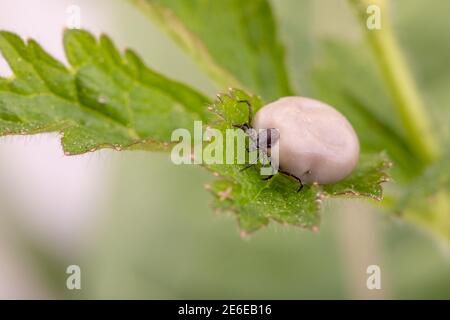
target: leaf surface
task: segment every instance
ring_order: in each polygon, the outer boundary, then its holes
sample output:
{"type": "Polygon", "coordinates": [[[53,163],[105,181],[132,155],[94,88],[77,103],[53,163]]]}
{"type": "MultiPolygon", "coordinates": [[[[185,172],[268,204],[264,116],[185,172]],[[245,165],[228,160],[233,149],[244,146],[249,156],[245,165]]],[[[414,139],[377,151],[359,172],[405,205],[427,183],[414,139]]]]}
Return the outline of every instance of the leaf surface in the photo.
{"type": "Polygon", "coordinates": [[[264,99],[273,100],[281,96],[292,95],[284,60],[284,50],[278,38],[276,25],[271,8],[267,0],[242,1],[238,0],[214,1],[192,0],[188,1],[168,0],[131,0],[135,4],[163,27],[174,39],[179,44],[223,87],[235,87],[246,88],[251,91],[260,93],[264,99]]]}
{"type": "Polygon", "coordinates": [[[104,147],[120,149],[139,146],[151,149],[162,149],[166,147],[172,131],[179,127],[191,128],[193,120],[208,120],[208,114],[205,107],[208,102],[207,98],[185,85],[169,79],[146,67],[138,56],[129,49],[121,56],[107,36],[102,35],[98,41],[86,31],[74,30],[67,30],[64,35],[64,46],[70,67],[66,67],[44,51],[39,44],[32,40],[25,43],[15,34],[8,32],[0,32],[0,49],[15,75],[8,79],[0,78],[0,135],[21,134],[30,134],[52,131],[59,131],[63,133],[62,144],[67,154],[78,154],[104,147]]]}
{"type": "MultiPolygon", "coordinates": [[[[214,194],[214,206],[219,210],[232,212],[236,214],[241,228],[244,233],[255,231],[265,225],[271,220],[284,224],[290,224],[314,230],[318,230],[320,222],[320,211],[323,200],[328,197],[340,197],[357,196],[381,200],[382,196],[381,183],[388,181],[386,170],[391,166],[386,154],[362,155],[357,167],[351,175],[342,181],[332,185],[323,186],[317,185],[305,185],[301,191],[297,192],[299,185],[296,180],[279,173],[268,181],[264,181],[258,166],[242,171],[240,170],[246,165],[212,165],[208,167],[220,178],[207,188],[214,194]]],[[[213,126],[225,132],[226,129],[231,129],[233,124],[238,124],[246,122],[248,112],[246,107],[237,101],[242,100],[247,100],[251,102],[255,113],[263,104],[261,99],[255,96],[251,96],[240,90],[233,89],[227,94],[221,95],[212,108],[217,116],[216,122],[213,126]]]]}
{"type": "MultiPolygon", "coordinates": [[[[104,147],[125,148],[144,148],[154,150],[168,149],[171,144],[171,134],[174,129],[181,128],[191,129],[195,120],[203,120],[207,127],[218,129],[226,136],[227,129],[233,128],[233,124],[241,124],[247,121],[248,109],[238,100],[249,100],[256,111],[264,104],[259,97],[250,95],[241,90],[231,89],[228,94],[221,95],[215,103],[208,107],[208,99],[187,86],[167,78],[147,68],[134,52],[127,50],[122,56],[105,35],[98,41],[86,31],[72,31],[65,32],[64,43],[70,68],[66,67],[46,53],[37,43],[31,40],[26,44],[15,34],[4,32],[0,33],[0,49],[14,71],[14,77],[7,79],[2,78],[0,84],[0,135],[13,134],[31,134],[39,132],[60,131],[63,135],[62,142],[66,154],[78,154],[104,147]]],[[[310,185],[297,192],[299,185],[297,181],[280,173],[268,181],[263,181],[258,166],[242,171],[243,164],[220,164],[208,162],[204,165],[219,178],[208,186],[215,196],[214,204],[217,209],[236,212],[243,233],[254,231],[267,224],[270,220],[317,230],[320,222],[320,209],[323,199],[329,196],[363,196],[381,200],[382,192],[380,184],[386,180],[387,159],[384,155],[362,157],[359,165],[352,175],[337,184],[326,186],[310,185]]],[[[212,143],[201,149],[206,161],[210,159],[206,151],[212,143]]],[[[236,148],[233,160],[237,159],[236,148]]],[[[229,152],[224,146],[222,152],[229,152]]],[[[243,136],[243,131],[237,130],[243,136]]]]}

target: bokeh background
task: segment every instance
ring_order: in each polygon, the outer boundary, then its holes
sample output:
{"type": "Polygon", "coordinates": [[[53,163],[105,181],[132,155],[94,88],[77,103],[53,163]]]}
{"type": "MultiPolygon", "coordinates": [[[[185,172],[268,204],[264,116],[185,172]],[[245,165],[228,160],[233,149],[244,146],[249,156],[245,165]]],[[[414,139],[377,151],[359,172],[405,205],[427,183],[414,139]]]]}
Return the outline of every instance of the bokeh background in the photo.
{"type": "MultiPolygon", "coordinates": [[[[325,206],[322,226],[319,233],[273,224],[247,239],[241,239],[233,216],[214,214],[209,205],[211,198],[202,186],[213,177],[200,168],[172,165],[168,154],[104,151],[73,157],[63,156],[57,133],[28,137],[0,137],[0,298],[100,298],[193,299],[244,298],[287,299],[386,298],[390,299],[423,298],[450,299],[450,252],[427,233],[398,219],[386,216],[373,204],[362,200],[336,201],[325,206]],[[380,265],[382,273],[382,290],[369,291],[366,287],[366,267],[372,264],[380,265]],[[78,264],[82,271],[82,289],[71,291],[66,288],[66,266],[78,264]]],[[[120,47],[133,47],[152,68],[187,83],[212,96],[219,90],[170,39],[126,0],[67,1],[63,0],[0,0],[0,29],[14,31],[22,36],[35,38],[50,52],[64,62],[62,32],[70,17],[69,6],[74,5],[81,7],[81,26],[97,34],[107,32],[120,47]]],[[[450,104],[449,42],[445,38],[450,31],[449,5],[446,1],[397,0],[393,7],[394,23],[424,95],[444,104],[450,104]]],[[[271,0],[280,27],[279,31],[288,51],[288,63],[297,87],[308,91],[308,69],[314,64],[316,49],[322,40],[328,38],[358,41],[362,35],[349,8],[344,0],[271,0]]],[[[4,76],[11,72],[0,57],[0,74],[4,76]]]]}

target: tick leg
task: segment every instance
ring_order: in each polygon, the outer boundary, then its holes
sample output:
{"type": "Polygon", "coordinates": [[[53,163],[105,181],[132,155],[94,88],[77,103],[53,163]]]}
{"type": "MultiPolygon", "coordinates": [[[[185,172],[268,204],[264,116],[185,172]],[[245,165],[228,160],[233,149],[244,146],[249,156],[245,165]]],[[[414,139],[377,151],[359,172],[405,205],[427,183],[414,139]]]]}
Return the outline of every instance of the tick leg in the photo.
{"type": "Polygon", "coordinates": [[[297,177],[285,171],[279,170],[279,172],[285,175],[289,176],[293,178],[299,182],[299,190],[298,188],[297,193],[301,191],[302,190],[304,186],[300,178],[297,177]]]}
{"type": "Polygon", "coordinates": [[[245,132],[249,127],[249,125],[245,123],[243,124],[233,124],[233,127],[236,128],[243,130],[245,132]]]}
{"type": "Polygon", "coordinates": [[[275,175],[270,175],[262,179],[263,181],[267,181],[273,178],[274,176],[275,175]]]}
{"type": "Polygon", "coordinates": [[[257,164],[255,163],[257,163],[259,159],[259,155],[257,153],[257,156],[255,160],[256,161],[254,161],[246,166],[244,168],[240,169],[240,173],[241,172],[255,165],[257,164]]]}
{"type": "Polygon", "coordinates": [[[237,103],[246,103],[248,107],[249,111],[248,122],[248,124],[251,124],[252,122],[252,107],[251,103],[247,100],[238,100],[237,103]]]}
{"type": "Polygon", "coordinates": [[[240,168],[240,172],[241,172],[255,165],[257,163],[252,163],[248,165],[241,169],[240,168]]]}

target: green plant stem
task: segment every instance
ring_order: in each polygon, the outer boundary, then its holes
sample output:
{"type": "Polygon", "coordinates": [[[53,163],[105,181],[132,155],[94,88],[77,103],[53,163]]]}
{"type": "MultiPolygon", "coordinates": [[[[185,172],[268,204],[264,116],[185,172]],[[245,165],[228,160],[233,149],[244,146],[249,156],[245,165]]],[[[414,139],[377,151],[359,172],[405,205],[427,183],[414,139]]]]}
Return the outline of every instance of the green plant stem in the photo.
{"type": "Polygon", "coordinates": [[[414,79],[406,63],[403,55],[387,18],[386,5],[386,0],[349,0],[349,3],[355,8],[364,28],[375,57],[393,100],[398,115],[405,130],[407,141],[412,149],[420,160],[425,164],[429,164],[439,157],[440,153],[440,147],[432,131],[428,115],[415,83],[414,79]],[[367,13],[368,6],[373,4],[379,6],[381,10],[381,30],[371,30],[366,27],[366,22],[369,16],[367,13]]]}

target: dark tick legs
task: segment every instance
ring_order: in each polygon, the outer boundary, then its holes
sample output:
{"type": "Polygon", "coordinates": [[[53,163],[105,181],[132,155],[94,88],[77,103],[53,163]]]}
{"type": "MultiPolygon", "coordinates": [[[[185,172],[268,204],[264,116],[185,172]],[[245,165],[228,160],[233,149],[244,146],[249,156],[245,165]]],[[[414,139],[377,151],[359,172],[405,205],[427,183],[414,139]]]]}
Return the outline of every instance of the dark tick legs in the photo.
{"type": "Polygon", "coordinates": [[[281,170],[279,170],[279,172],[285,175],[293,178],[298,181],[299,185],[299,189],[296,191],[299,192],[303,189],[304,186],[300,178],[296,177],[296,176],[291,174],[288,172],[281,170]]]}
{"type": "Polygon", "coordinates": [[[251,103],[247,100],[238,100],[237,103],[246,103],[248,107],[249,111],[248,120],[248,125],[250,126],[252,122],[252,116],[253,110],[252,112],[252,107],[251,103]]]}
{"type": "Polygon", "coordinates": [[[244,167],[245,168],[240,169],[241,172],[248,169],[253,166],[256,165],[256,162],[252,163],[251,163],[244,167]]]}
{"type": "Polygon", "coordinates": [[[257,161],[258,163],[259,157],[259,152],[256,157],[255,161],[254,161],[251,163],[245,166],[244,168],[240,169],[241,172],[255,165],[256,165],[257,161]]]}
{"type": "Polygon", "coordinates": [[[249,111],[248,118],[248,122],[243,124],[237,124],[233,125],[233,127],[243,129],[241,130],[246,131],[246,129],[250,129],[253,117],[253,112],[251,103],[247,100],[238,100],[237,103],[246,103],[248,107],[249,111]]]}
{"type": "MultiPolygon", "coordinates": [[[[243,129],[241,130],[246,131],[246,129],[250,129],[253,117],[252,105],[251,104],[248,100],[238,100],[237,103],[246,103],[248,107],[249,111],[248,119],[248,123],[241,124],[241,125],[237,124],[233,125],[233,127],[243,129]]],[[[298,181],[299,185],[299,189],[296,191],[299,192],[302,190],[304,186],[300,178],[297,177],[287,172],[282,170],[278,170],[280,173],[293,178],[298,181]]],[[[258,162],[259,158],[259,151],[256,160],[243,168],[239,171],[243,171],[253,166],[258,162]]],[[[274,177],[274,175],[270,175],[262,179],[265,181],[267,181],[274,177]]]]}
{"type": "MultiPolygon", "coordinates": [[[[282,174],[293,178],[298,181],[299,185],[299,190],[298,188],[297,193],[301,191],[302,190],[304,186],[300,178],[297,177],[285,171],[279,170],[277,171],[282,174]]],[[[270,175],[266,177],[261,180],[267,181],[273,178],[276,175],[270,175]]]]}

